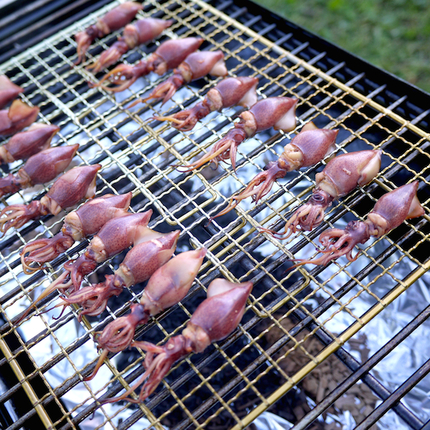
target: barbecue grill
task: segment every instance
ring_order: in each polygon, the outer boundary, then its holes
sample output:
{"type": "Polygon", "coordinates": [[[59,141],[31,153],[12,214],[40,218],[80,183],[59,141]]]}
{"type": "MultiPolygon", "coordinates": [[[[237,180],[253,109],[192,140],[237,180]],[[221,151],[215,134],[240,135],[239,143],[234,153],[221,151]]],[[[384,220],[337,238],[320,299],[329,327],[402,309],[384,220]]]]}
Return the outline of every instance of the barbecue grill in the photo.
{"type": "MultiPolygon", "coordinates": [[[[289,409],[292,394],[300,395],[304,382],[319,370],[326,360],[335,360],[347,367],[347,378],[314,401],[313,407],[305,416],[295,417],[294,429],[304,429],[330,412],[330,406],[352,388],[366,385],[380,401],[379,406],[366,412],[360,430],[381,422],[387,413],[413,429],[428,428],[428,416],[412,409],[404,399],[430,371],[430,360],[415,365],[417,370],[396,387],[386,386],[372,370],[427,321],[430,306],[424,302],[403,328],[379,344],[366,361],[360,360],[351,347],[369,323],[376,326],[426,273],[430,266],[428,209],[429,199],[429,95],[370,65],[248,1],[148,0],[141,15],[176,20],[160,39],[127,53],[125,61],[133,64],[153,51],[165,39],[200,35],[205,40],[202,49],[223,50],[230,74],[259,76],[259,97],[282,96],[298,97],[297,115],[299,126],[312,119],[319,127],[338,128],[337,153],[366,149],[383,149],[382,170],[373,182],[333,204],[322,223],[314,232],[293,235],[283,243],[257,231],[260,226],[280,230],[296,206],[310,198],[316,172],[320,171],[327,160],[311,168],[292,173],[275,185],[273,192],[256,207],[244,201],[229,215],[207,222],[228,203],[229,197],[261,170],[267,160],[275,160],[293,135],[272,131],[261,133],[240,146],[236,173],[230,165],[183,174],[172,165],[187,163],[224,135],[240,111],[237,107],[209,115],[188,134],[151,119],[154,115],[174,113],[199,101],[215,82],[208,77],[182,89],[164,106],[149,101],[129,110],[126,106],[155,87],[164,77],[140,78],[129,90],[113,95],[87,85],[94,77],[83,68],[115,41],[119,31],[92,44],[84,66],[73,67],[77,49],[73,37],[118,3],[93,3],[88,10],[82,1],[61,4],[65,12],[52,10],[40,22],[9,36],[27,50],[20,52],[2,37],[0,71],[25,89],[22,99],[41,108],[40,120],[61,126],[55,145],[81,143],[78,164],[103,164],[97,180],[97,194],[133,192],[132,211],[155,210],[150,227],[160,231],[181,230],[178,252],[204,245],[209,252],[193,288],[181,304],[156,317],[139,329],[135,338],[163,342],[181,331],[212,280],[221,276],[236,282],[253,281],[255,285],[242,323],[232,336],[178,363],[148,401],[132,406],[124,402],[114,407],[97,405],[97,400],[116,395],[143,373],[143,352],[124,352],[120,366],[112,353],[99,376],[90,384],[81,381],[93,371],[97,356],[93,341],[94,333],[128,311],[131,303],[138,301],[143,286],[127,289],[122,302],[113,301],[101,318],[76,320],[77,309],[70,309],[57,320],[46,314],[27,319],[17,327],[12,323],[50,281],[60,274],[64,263],[84,250],[89,241],[79,243],[30,278],[22,273],[18,252],[32,239],[56,234],[63,218],[47,216],[5,236],[0,243],[1,320],[0,365],[4,386],[0,394],[1,428],[56,428],[61,430],[84,428],[159,428],[245,428],[264,412],[289,409]],[[420,181],[418,196],[426,211],[424,218],[408,221],[384,237],[365,244],[357,261],[351,264],[344,257],[326,267],[305,266],[289,271],[289,259],[313,255],[320,232],[355,218],[364,219],[382,194],[415,179],[420,181]],[[300,364],[294,368],[284,365],[300,354],[300,364]],[[309,340],[316,340],[318,347],[310,349],[309,340]]],[[[49,188],[41,187],[1,199],[4,205],[40,199],[49,188]]],[[[118,267],[119,258],[114,258],[88,277],[89,282],[118,267]]],[[[48,310],[54,304],[55,294],[40,303],[38,311],[48,310]]],[[[36,12],[53,5],[39,1],[36,12]]],[[[21,163],[14,163],[10,171],[17,171],[21,163]]]]}

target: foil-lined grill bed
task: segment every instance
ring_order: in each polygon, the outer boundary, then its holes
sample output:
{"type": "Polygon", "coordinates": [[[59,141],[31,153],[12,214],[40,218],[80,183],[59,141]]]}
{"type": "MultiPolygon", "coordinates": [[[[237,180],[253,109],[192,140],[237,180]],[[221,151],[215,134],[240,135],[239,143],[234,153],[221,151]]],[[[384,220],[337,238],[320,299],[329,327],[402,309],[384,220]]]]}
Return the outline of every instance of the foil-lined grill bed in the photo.
{"type": "MultiPolygon", "coordinates": [[[[124,403],[99,407],[96,399],[114,396],[143,373],[143,353],[130,350],[109,358],[109,363],[91,384],[81,380],[92,372],[97,358],[93,334],[124,313],[141,295],[142,285],[131,288],[112,301],[101,317],[76,321],[77,309],[67,311],[56,321],[57,311],[27,319],[17,328],[11,322],[62,270],[63,264],[85,248],[89,241],[79,243],[31,277],[22,274],[19,252],[31,239],[54,235],[61,227],[63,218],[47,216],[5,236],[0,243],[1,326],[0,349],[2,374],[13,371],[15,377],[1,393],[1,406],[25,397],[24,413],[7,428],[16,429],[41,421],[46,428],[175,428],[244,428],[269,408],[287,409],[304,390],[315,405],[306,416],[284,416],[301,429],[323,416],[332,403],[352,388],[361,386],[360,378],[373,392],[372,405],[377,405],[376,396],[383,401],[379,408],[366,411],[362,428],[393,422],[419,429],[430,418],[423,409],[399,402],[430,370],[424,354],[414,364],[417,374],[407,375],[401,384],[385,387],[376,374],[368,373],[425,323],[429,310],[425,281],[430,262],[428,234],[429,172],[428,138],[429,122],[428,98],[410,100],[407,93],[398,92],[392,80],[374,79],[351,63],[321,49],[322,45],[300,30],[269,14],[262,17],[255,6],[216,0],[209,2],[172,0],[146,2],[142,15],[176,20],[160,39],[127,53],[125,61],[133,64],[153,51],[165,39],[201,35],[205,40],[201,49],[223,50],[230,74],[259,77],[258,97],[297,96],[298,129],[310,119],[319,127],[338,128],[337,153],[368,149],[383,149],[381,172],[373,182],[332,205],[322,225],[310,233],[296,234],[282,243],[258,231],[259,226],[281,229],[296,206],[309,199],[316,174],[325,163],[288,174],[257,207],[244,200],[235,211],[208,224],[209,218],[224,208],[231,194],[240,189],[270,160],[275,160],[295,133],[263,132],[239,146],[237,172],[228,165],[186,174],[178,172],[173,165],[186,163],[206,150],[229,129],[240,110],[234,108],[209,115],[187,134],[150,119],[156,114],[174,113],[199,101],[215,82],[208,77],[180,90],[167,104],[142,104],[128,111],[127,107],[135,98],[146,94],[165,77],[139,79],[129,90],[113,95],[87,85],[94,77],[83,68],[116,40],[117,32],[93,44],[84,65],[73,68],[77,48],[73,36],[115,5],[109,5],[0,66],[0,70],[25,89],[22,99],[41,108],[40,120],[61,126],[54,145],[81,143],[77,164],[102,164],[97,181],[97,194],[133,192],[132,211],[155,210],[149,227],[163,232],[181,229],[178,252],[201,246],[210,250],[197,280],[185,300],[139,329],[136,338],[162,343],[183,329],[212,279],[221,276],[233,281],[254,281],[254,286],[242,324],[232,335],[202,353],[180,361],[148,401],[137,406],[124,403]],[[420,181],[418,196],[426,211],[424,218],[408,221],[383,238],[364,244],[360,256],[353,264],[342,258],[326,267],[307,266],[289,271],[289,259],[314,256],[319,234],[329,227],[341,227],[354,218],[364,219],[382,194],[415,179],[420,181]],[[369,339],[371,356],[367,362],[357,354],[356,342],[366,344],[367,326],[374,329],[409,297],[418,304],[403,328],[389,338],[369,339]],[[349,377],[314,399],[304,386],[307,379],[319,372],[328,358],[346,364],[349,377]]],[[[20,192],[2,200],[3,204],[22,203],[43,196],[49,186],[20,192]]],[[[124,254],[99,267],[86,281],[96,281],[117,268],[124,254]]],[[[38,306],[38,311],[52,307],[55,297],[50,297],[38,306]]],[[[10,171],[17,171],[21,164],[14,163],[10,171]]]]}

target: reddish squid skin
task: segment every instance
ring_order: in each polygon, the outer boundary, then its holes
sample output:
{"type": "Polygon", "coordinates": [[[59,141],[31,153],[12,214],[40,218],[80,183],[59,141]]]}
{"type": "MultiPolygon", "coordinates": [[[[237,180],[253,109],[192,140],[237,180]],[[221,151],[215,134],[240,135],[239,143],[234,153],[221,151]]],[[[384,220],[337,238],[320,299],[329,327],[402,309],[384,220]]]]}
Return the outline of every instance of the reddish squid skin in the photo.
{"type": "Polygon", "coordinates": [[[138,21],[125,27],[123,34],[109,49],[103,52],[97,61],[87,68],[89,70],[91,69],[94,74],[98,72],[103,68],[106,68],[118,61],[127,51],[152,40],[161,34],[168,27],[173,24],[173,20],[165,20],[150,18],[145,18],[138,21]]]}
{"type": "Polygon", "coordinates": [[[77,33],[75,37],[77,44],[77,49],[78,57],[74,64],[78,65],[84,59],[87,51],[92,42],[97,38],[100,38],[123,27],[127,24],[134,18],[138,11],[143,9],[143,5],[136,2],[124,2],[110,11],[105,15],[98,19],[97,23],[88,27],[85,31],[77,33]]]}
{"type": "Polygon", "coordinates": [[[172,256],[176,246],[180,231],[176,231],[169,234],[160,236],[141,243],[132,248],[127,254],[120,266],[113,275],[107,275],[105,282],[90,286],[73,293],[69,297],[62,299],[62,305],[79,304],[83,309],[79,316],[85,315],[94,316],[100,315],[105,310],[109,298],[120,294],[124,288],[148,280],[155,271],[166,263],[172,256]]]}
{"type": "MultiPolygon", "coordinates": [[[[165,81],[161,83],[152,91],[150,95],[142,100],[144,102],[153,99],[163,99],[162,104],[166,103],[176,92],[180,88],[184,85],[193,81],[201,78],[209,74],[216,77],[226,76],[228,72],[225,65],[224,59],[224,55],[222,51],[201,51],[190,54],[173,72],[173,75],[165,81]]],[[[140,102],[140,99],[129,106],[131,107],[140,102]]]]}
{"type": "Polygon", "coordinates": [[[97,266],[97,264],[102,262],[131,246],[160,235],[159,233],[154,232],[147,227],[152,213],[152,209],[143,213],[135,214],[127,214],[122,217],[112,219],[105,224],[100,230],[98,234],[93,238],[84,254],[77,259],[68,261],[64,266],[64,271],[55,281],[51,283],[37,299],[29,307],[18,320],[17,324],[24,319],[35,306],[43,299],[56,290],[73,293],[79,290],[84,276],[92,272],[97,266]]]}
{"type": "Polygon", "coordinates": [[[221,111],[222,109],[234,106],[242,106],[249,108],[257,102],[256,88],[258,84],[258,78],[250,77],[229,77],[222,80],[213,88],[208,92],[203,101],[196,104],[193,108],[187,109],[170,116],[157,116],[153,118],[160,121],[171,121],[174,128],[185,131],[189,131],[193,129],[197,122],[214,111],[221,111]]]}
{"type": "Polygon", "coordinates": [[[0,110],[0,136],[7,136],[15,133],[19,131],[33,123],[36,119],[39,113],[39,108],[30,106],[18,99],[14,101],[8,110],[0,110]]]}
{"type": "Polygon", "coordinates": [[[30,267],[31,262],[35,262],[42,264],[52,260],[71,247],[75,241],[79,241],[98,232],[108,221],[114,218],[125,216],[129,207],[132,195],[131,192],[123,195],[116,195],[108,194],[89,201],[76,210],[68,214],[65,218],[61,232],[52,238],[45,238],[36,240],[27,244],[21,252],[21,259],[24,273],[31,274],[39,270],[44,266],[30,267]]]}
{"type": "Polygon", "coordinates": [[[341,256],[345,255],[349,261],[354,261],[358,258],[359,253],[354,257],[351,255],[355,245],[364,243],[372,236],[378,238],[386,234],[390,231],[402,224],[405,220],[422,216],[425,212],[417,197],[418,181],[416,181],[398,188],[386,194],[379,199],[371,213],[367,217],[366,221],[352,221],[347,224],[345,230],[337,229],[329,229],[320,236],[319,240],[325,249],[321,251],[324,255],[319,258],[312,260],[293,260],[298,262],[294,267],[306,264],[325,265],[341,256]]]}
{"type": "Polygon", "coordinates": [[[31,187],[38,184],[42,184],[52,180],[67,168],[79,147],[79,143],[71,146],[50,148],[32,156],[17,173],[16,175],[9,174],[9,175],[0,179],[0,197],[8,193],[13,193],[21,189],[31,187]]]}
{"type": "Polygon", "coordinates": [[[105,400],[101,403],[110,403],[122,400],[126,400],[133,403],[143,402],[156,388],[175,362],[185,357],[192,352],[197,353],[203,352],[211,343],[225,338],[237,327],[244,313],[246,301],[254,285],[250,282],[235,284],[222,279],[215,279],[208,288],[208,298],[199,305],[181,335],[170,338],[164,346],[157,346],[148,342],[133,342],[132,346],[140,348],[147,352],[144,364],[146,371],[131,388],[122,395],[118,397],[105,400]],[[126,397],[137,389],[146,379],[137,401],[126,397]]]}
{"type": "Polygon", "coordinates": [[[327,208],[331,206],[333,200],[337,199],[346,195],[358,186],[363,186],[371,181],[378,173],[380,168],[382,151],[371,150],[367,150],[339,155],[328,162],[324,170],[316,175],[316,187],[313,191],[313,195],[308,202],[297,209],[286,224],[283,233],[278,233],[268,230],[264,230],[281,240],[288,238],[292,233],[296,233],[299,230],[310,231],[321,223],[324,218],[324,213],[327,208]]]}
{"type": "Polygon", "coordinates": [[[198,49],[204,40],[203,38],[190,37],[188,38],[164,41],[147,59],[142,60],[135,65],[121,64],[105,75],[97,85],[108,91],[115,92],[119,92],[128,88],[139,78],[147,75],[153,71],[160,76],[177,67],[192,53],[198,49]],[[116,86],[110,87],[103,84],[106,80],[116,86]]]}
{"type": "Polygon", "coordinates": [[[253,105],[250,110],[243,112],[239,115],[240,121],[234,124],[234,128],[229,131],[225,136],[214,145],[210,151],[194,163],[184,167],[183,172],[188,172],[196,169],[202,166],[208,162],[214,162],[217,168],[219,161],[225,161],[230,158],[233,169],[236,170],[236,158],[237,148],[244,140],[253,136],[257,133],[272,127],[276,130],[291,131],[296,127],[295,108],[298,100],[286,97],[274,97],[262,100],[253,105]]]}
{"type": "Polygon", "coordinates": [[[78,203],[85,198],[94,198],[95,190],[96,173],[102,167],[98,164],[93,166],[75,167],[56,180],[46,195],[39,201],[34,201],[26,205],[11,205],[4,208],[0,214],[0,231],[4,233],[12,227],[19,228],[29,221],[50,213],[57,216],[61,211],[78,203]]]}
{"type": "MultiPolygon", "coordinates": [[[[181,253],[161,267],[153,273],[143,293],[140,303],[131,305],[131,312],[129,315],[119,318],[107,325],[103,331],[96,333],[96,337],[99,349],[103,349],[94,371],[86,380],[93,379],[109,352],[119,352],[125,349],[130,345],[134,335],[136,327],[146,323],[150,317],[176,304],[184,298],[188,292],[200,268],[207,251],[203,248],[198,250],[181,253]]],[[[139,267],[145,267],[143,264],[139,267]]]]}
{"type": "Polygon", "coordinates": [[[23,89],[15,84],[8,78],[4,75],[0,75],[0,110],[4,107],[10,102],[14,100],[18,95],[24,91],[23,89]]]}

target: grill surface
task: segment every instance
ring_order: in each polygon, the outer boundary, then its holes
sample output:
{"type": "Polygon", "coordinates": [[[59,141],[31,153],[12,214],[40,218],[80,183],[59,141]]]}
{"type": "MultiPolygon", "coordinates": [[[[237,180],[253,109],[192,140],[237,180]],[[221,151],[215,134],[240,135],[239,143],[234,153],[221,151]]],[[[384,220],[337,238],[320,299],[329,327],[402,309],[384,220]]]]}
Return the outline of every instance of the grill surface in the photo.
{"type": "MultiPolygon", "coordinates": [[[[182,230],[178,251],[204,245],[209,251],[198,279],[185,300],[138,330],[137,338],[161,343],[182,330],[211,280],[220,276],[236,281],[252,280],[255,285],[241,326],[227,339],[179,363],[147,402],[131,409],[127,420],[118,420],[119,412],[131,405],[103,406],[91,428],[129,428],[144,416],[154,428],[215,428],[219,420],[228,428],[243,428],[288,392],[299,392],[297,387],[329,357],[344,363],[351,374],[293,428],[304,429],[327,410],[331,404],[361,380],[384,402],[369,415],[360,428],[368,428],[390,409],[416,430],[429,418],[414,413],[400,401],[430,370],[429,361],[392,392],[369,372],[426,320],[430,311],[424,302],[419,314],[363,364],[350,350],[366,324],[378,322],[429,268],[428,219],[429,186],[428,177],[429,97],[248,2],[246,6],[228,1],[149,1],[142,14],[177,20],[161,39],[128,53],[125,61],[132,63],[154,51],[163,39],[198,35],[205,38],[203,49],[224,50],[230,74],[259,76],[259,96],[294,96],[299,98],[297,113],[300,125],[312,119],[319,127],[338,128],[337,153],[368,149],[383,149],[382,173],[370,184],[332,205],[323,224],[312,233],[295,235],[283,243],[256,232],[258,226],[281,228],[296,206],[310,197],[315,172],[322,170],[323,164],[291,174],[274,187],[274,192],[256,208],[243,201],[234,212],[207,225],[209,218],[223,208],[231,194],[245,185],[270,160],[275,160],[292,136],[272,131],[261,133],[240,146],[236,173],[226,164],[216,171],[181,174],[171,164],[184,163],[206,150],[229,129],[239,110],[232,109],[210,115],[188,135],[149,119],[155,114],[173,113],[200,100],[214,83],[207,78],[181,90],[165,106],[145,104],[132,111],[125,109],[134,98],[150,91],[164,77],[141,79],[129,90],[115,96],[88,87],[86,81],[94,78],[82,67],[71,67],[77,53],[73,35],[114,6],[109,5],[3,64],[0,69],[26,90],[23,99],[41,108],[40,120],[61,126],[57,144],[80,143],[79,164],[103,164],[98,176],[97,194],[133,192],[132,211],[155,210],[150,226],[160,231],[182,230]],[[358,260],[351,264],[343,258],[325,268],[308,266],[287,272],[289,258],[313,255],[321,231],[356,218],[363,219],[382,194],[417,178],[421,182],[418,195],[427,212],[423,218],[407,222],[383,238],[365,244],[358,260]],[[300,353],[300,366],[289,372],[284,365],[300,353]],[[310,339],[317,339],[320,347],[311,351],[306,348],[310,339]]],[[[1,327],[0,345],[2,374],[14,370],[0,401],[3,408],[10,400],[28,399],[20,418],[4,426],[10,429],[33,428],[41,421],[46,428],[79,428],[97,408],[96,399],[116,395],[142,373],[143,354],[130,354],[128,363],[119,370],[110,356],[109,371],[90,384],[80,381],[93,370],[97,355],[94,347],[90,362],[83,361],[80,350],[93,344],[93,334],[115,318],[128,311],[130,303],[139,299],[142,286],[124,292],[126,304],[113,303],[101,318],[77,324],[74,309],[56,320],[46,315],[29,318],[16,328],[10,323],[62,269],[63,263],[84,249],[88,242],[80,243],[53,262],[44,271],[27,278],[21,271],[18,252],[34,237],[53,236],[62,225],[62,218],[48,216],[6,236],[0,243],[1,327]],[[70,406],[64,399],[76,390],[80,401],[70,406]],[[52,374],[61,374],[61,382],[52,383],[52,374]],[[30,339],[21,333],[30,330],[30,339]],[[76,333],[74,341],[66,335],[76,333]]],[[[3,199],[5,205],[40,198],[49,188],[39,188],[3,199]]],[[[85,66],[116,39],[117,32],[92,45],[85,66]]],[[[119,266],[116,258],[97,270],[98,276],[119,266]]],[[[38,311],[52,306],[52,298],[41,303],[38,311]]],[[[17,171],[21,164],[15,163],[10,170],[17,171]]],[[[138,429],[147,426],[141,419],[138,429]]]]}

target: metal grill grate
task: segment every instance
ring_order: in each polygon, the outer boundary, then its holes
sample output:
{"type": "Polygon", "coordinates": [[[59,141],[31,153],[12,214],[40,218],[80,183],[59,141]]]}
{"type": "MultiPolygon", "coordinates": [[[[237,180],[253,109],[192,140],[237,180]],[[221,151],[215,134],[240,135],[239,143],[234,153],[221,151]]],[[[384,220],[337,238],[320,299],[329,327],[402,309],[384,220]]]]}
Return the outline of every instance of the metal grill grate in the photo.
{"type": "MultiPolygon", "coordinates": [[[[413,428],[423,427],[423,419],[399,402],[430,370],[427,363],[393,394],[368,372],[428,318],[428,306],[364,365],[351,355],[351,344],[367,323],[383,318],[387,308],[430,268],[428,239],[429,165],[428,144],[428,98],[404,93],[405,86],[349,57],[339,61],[340,51],[323,52],[321,42],[270,14],[261,17],[259,9],[217,0],[211,2],[174,0],[146,3],[143,14],[177,21],[161,39],[128,53],[126,61],[132,63],[154,51],[163,39],[200,35],[206,40],[201,48],[224,51],[230,74],[259,76],[259,97],[286,95],[299,98],[297,113],[300,125],[312,119],[319,127],[338,128],[337,153],[366,149],[383,149],[383,166],[376,180],[332,206],[323,224],[312,233],[296,235],[283,243],[257,233],[256,227],[274,224],[279,230],[297,205],[307,200],[312,189],[314,175],[323,164],[292,174],[275,186],[273,194],[255,208],[243,201],[237,208],[237,216],[230,214],[207,225],[208,219],[225,205],[230,195],[240,188],[264,166],[266,160],[275,159],[292,136],[272,131],[261,133],[239,147],[237,173],[228,166],[184,175],[170,166],[186,162],[206,150],[229,129],[238,112],[236,108],[209,115],[188,135],[149,119],[154,115],[175,112],[200,100],[214,83],[208,78],[179,91],[167,105],[145,104],[132,111],[125,109],[132,99],[147,93],[164,78],[141,79],[128,90],[115,96],[87,86],[86,81],[94,78],[82,67],[72,67],[77,47],[72,36],[114,6],[107,6],[2,65],[0,69],[25,89],[24,100],[41,108],[40,120],[61,126],[57,144],[80,143],[80,164],[103,164],[98,176],[97,194],[133,192],[132,209],[137,212],[153,208],[156,215],[149,226],[161,231],[181,228],[178,250],[204,245],[210,252],[194,286],[185,300],[139,329],[136,337],[163,342],[183,329],[210,281],[220,275],[234,281],[252,280],[256,284],[240,328],[227,339],[179,363],[147,402],[131,409],[127,420],[118,419],[129,405],[101,407],[92,428],[128,429],[144,416],[149,422],[138,427],[213,428],[221,418],[228,428],[244,428],[329,358],[336,356],[350,369],[351,375],[294,427],[304,429],[361,378],[384,402],[363,424],[370,426],[391,408],[413,428]],[[419,199],[427,209],[424,218],[407,222],[385,237],[366,244],[359,259],[352,264],[343,259],[324,268],[307,267],[285,273],[289,258],[313,254],[320,231],[354,217],[364,219],[378,198],[387,191],[416,179],[420,180],[419,199]],[[301,366],[289,372],[283,364],[300,354],[301,366]],[[320,340],[318,351],[308,349],[310,339],[320,340]],[[337,336],[333,331],[346,320],[348,326],[337,336]],[[367,307],[356,307],[360,299],[367,307]]],[[[97,356],[94,347],[90,362],[83,361],[80,352],[85,346],[91,348],[93,334],[115,318],[128,311],[130,303],[140,298],[140,287],[125,291],[126,304],[111,306],[102,318],[77,324],[73,310],[56,321],[45,315],[30,318],[15,328],[10,321],[61,271],[65,261],[84,249],[88,242],[80,243],[50,264],[45,271],[29,277],[22,275],[18,252],[33,238],[55,235],[63,220],[48,216],[6,236],[0,243],[1,316],[4,320],[0,340],[2,370],[11,367],[17,379],[0,397],[2,406],[24,390],[31,406],[8,429],[19,429],[38,417],[47,428],[76,429],[97,409],[96,399],[115,395],[142,373],[143,354],[131,355],[126,367],[118,370],[110,355],[108,379],[105,373],[91,384],[80,381],[93,370],[97,356]],[[76,390],[80,400],[70,406],[65,399],[76,390]],[[29,357],[30,371],[23,371],[23,358],[29,357]],[[61,382],[52,383],[54,374],[61,374],[61,382]],[[33,334],[29,339],[21,334],[27,330],[33,334]],[[75,341],[66,335],[76,331],[75,341]],[[36,382],[44,386],[44,392],[36,388],[36,382]],[[55,405],[57,415],[49,411],[55,405]]],[[[115,33],[92,45],[86,65],[117,38],[115,33]]],[[[34,199],[34,189],[3,199],[4,205],[34,199]]],[[[117,268],[117,259],[96,270],[98,274],[117,268]]],[[[44,300],[38,310],[49,308],[53,300],[44,300]]],[[[43,187],[36,192],[38,199],[48,190],[43,187]]]]}

